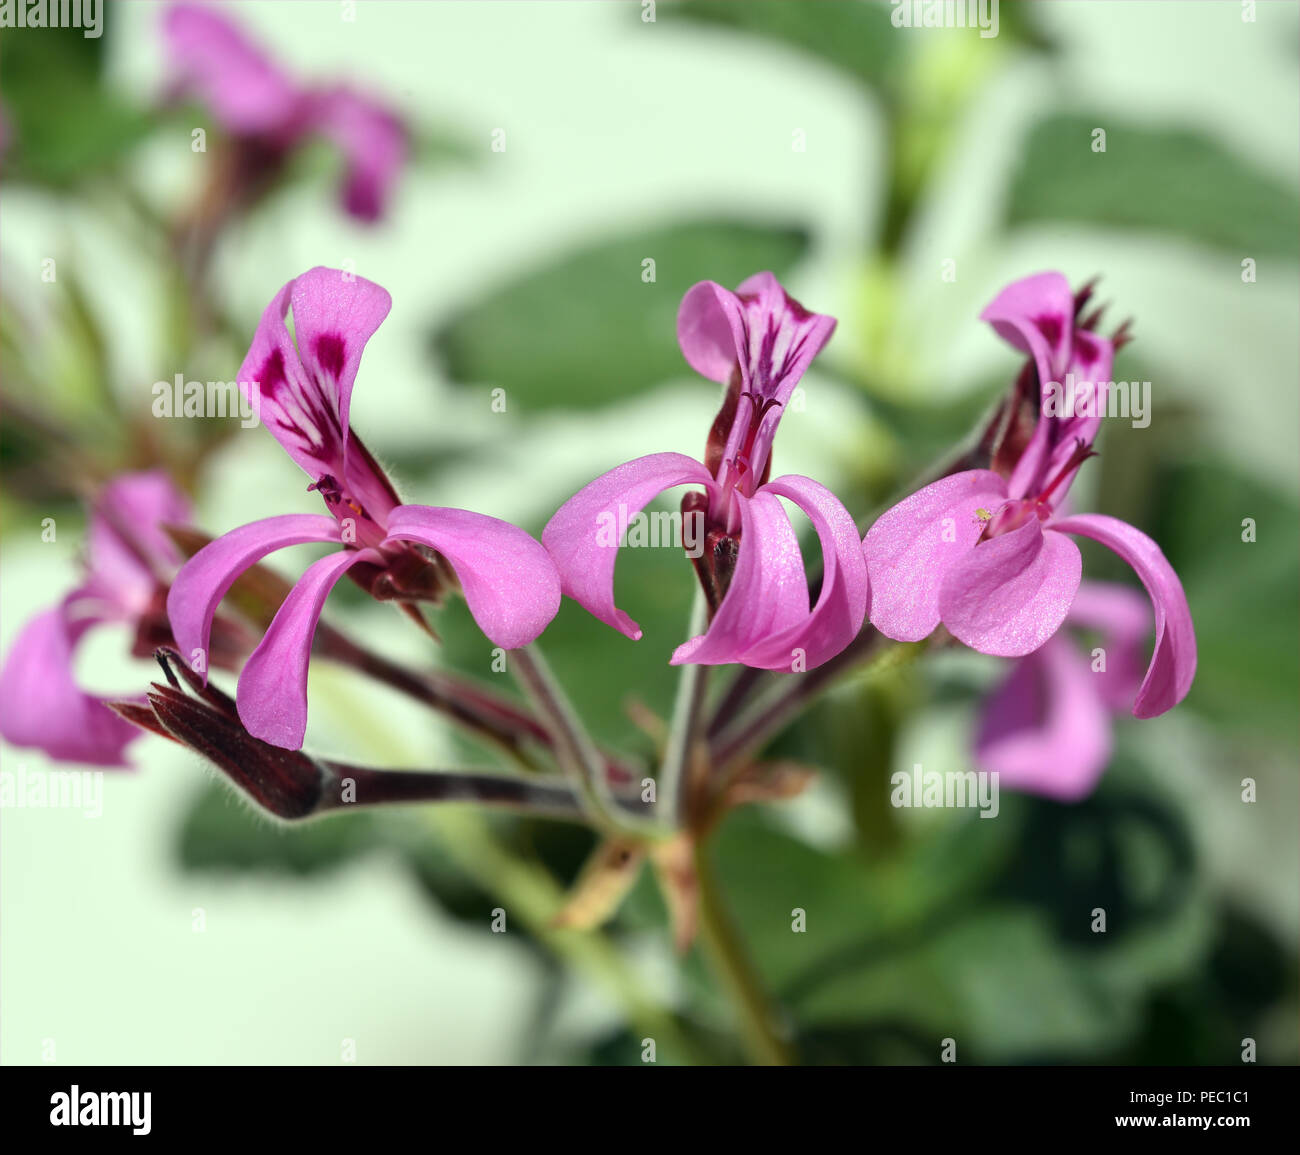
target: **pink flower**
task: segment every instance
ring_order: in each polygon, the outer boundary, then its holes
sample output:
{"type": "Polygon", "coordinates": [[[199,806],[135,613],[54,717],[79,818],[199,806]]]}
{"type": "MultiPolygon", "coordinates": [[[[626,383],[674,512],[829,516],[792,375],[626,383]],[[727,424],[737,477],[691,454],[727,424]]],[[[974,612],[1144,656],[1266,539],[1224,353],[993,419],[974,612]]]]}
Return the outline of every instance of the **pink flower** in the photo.
{"type": "Polygon", "coordinates": [[[409,152],[406,130],[401,120],[384,106],[341,85],[324,88],[301,87],[222,15],[202,6],[177,3],[166,12],[163,28],[174,72],[173,90],[199,98],[224,131],[244,146],[243,167],[250,183],[278,168],[288,155],[313,135],[324,136],[338,147],[347,166],[341,195],[346,212],[359,219],[372,222],[382,216],[389,195],[409,152]]]}
{"type": "Polygon", "coordinates": [[[813,668],[842,650],[860,630],[869,601],[867,573],[853,519],[828,489],[805,477],[789,475],[767,481],[773,437],[782,412],[809,364],[830,338],[836,320],[809,312],[787,295],[772,273],[759,273],[732,292],[713,282],[701,282],[686,292],[678,315],[678,339],[687,362],[703,376],[730,386],[707,453],[708,465],[679,453],[660,453],[625,463],[587,485],[555,514],[542,536],[559,570],[564,592],[598,618],[633,639],[641,637],[637,624],[615,605],[613,585],[617,549],[601,534],[601,527],[633,517],[663,490],[696,483],[706,491],[695,507],[706,514],[708,530],[702,575],[721,599],[707,631],[677,648],[672,663],[738,663],[765,669],[813,668]],[[825,565],[821,593],[813,607],[795,532],[779,499],[785,497],[809,516],[821,542],[825,565]]]}
{"type": "Polygon", "coordinates": [[[454,580],[482,631],[499,647],[514,649],[535,639],[555,615],[560,601],[559,581],[545,549],[525,532],[501,520],[462,510],[402,504],[391,483],[349,425],[350,396],[364,346],[389,312],[392,299],[382,287],[344,272],[317,267],[286,284],[267,307],[239,375],[240,388],[258,408],[263,423],[312,480],[330,515],[286,514],[245,525],[208,544],[188,561],[174,581],[166,603],[177,645],[196,673],[205,673],[210,628],[216,607],[242,571],[276,550],[311,541],[343,546],[311,565],[291,591],[240,674],[236,699],[241,720],[253,736],[287,749],[300,748],[305,731],[307,670],[313,636],[326,596],[345,572],[377,598],[402,602],[435,600],[454,580]],[[292,311],[296,345],[284,322],[292,311]]]}
{"type": "Polygon", "coordinates": [[[189,522],[189,504],[160,470],[121,475],[103,488],[90,514],[86,555],[87,575],[82,585],[27,623],[17,637],[0,672],[0,734],[13,745],[39,748],[58,760],[105,766],[125,766],[124,748],[142,733],[107,708],[104,699],[81,690],[75,679],[74,659],[77,646],[95,626],[123,622],[137,629],[147,645],[157,623],[165,582],[182,558],[160,526],[189,522]]]}
{"type": "Polygon", "coordinates": [[[1191,616],[1180,581],[1157,545],[1140,530],[1105,514],[1065,514],[1060,507],[1099,427],[1113,355],[1113,343],[1074,325],[1075,302],[1063,276],[1050,272],[1019,281],[1004,290],[982,314],[1002,336],[1034,357],[1044,406],[1071,374],[1076,384],[1073,415],[1042,415],[1009,480],[985,469],[955,473],[920,490],[886,512],[869,531],[863,544],[873,585],[872,623],[894,640],[918,641],[942,622],[958,640],[983,653],[1018,657],[1035,651],[1056,633],[1070,610],[1081,580],[1081,554],[1069,535],[1083,535],[1106,545],[1131,565],[1146,588],[1155,609],[1156,646],[1132,710],[1137,717],[1153,717],[1168,710],[1186,696],[1196,671],[1196,645],[1191,616]]]}
{"type": "Polygon", "coordinates": [[[1112,716],[1127,708],[1142,681],[1143,644],[1151,626],[1151,614],[1143,597],[1131,588],[1107,583],[1082,582],[1066,619],[1067,626],[1098,631],[1105,664],[1101,668],[1061,631],[1039,649],[1017,661],[1010,674],[986,704],[976,740],[976,760],[980,769],[997,772],[1003,786],[1068,801],[1089,795],[1108,764],[1112,748],[1112,716]]]}

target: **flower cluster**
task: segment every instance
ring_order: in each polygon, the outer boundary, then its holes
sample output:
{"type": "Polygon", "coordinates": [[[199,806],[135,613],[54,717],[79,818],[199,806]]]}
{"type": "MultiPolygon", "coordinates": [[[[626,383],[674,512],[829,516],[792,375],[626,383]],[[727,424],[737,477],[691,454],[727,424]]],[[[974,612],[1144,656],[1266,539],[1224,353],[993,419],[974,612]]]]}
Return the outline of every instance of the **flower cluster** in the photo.
{"type": "MultiPolygon", "coordinates": [[[[708,617],[703,632],[680,643],[671,659],[675,665],[738,665],[795,676],[833,662],[868,629],[900,642],[916,642],[939,631],[977,652],[1020,660],[988,704],[975,746],[981,763],[1020,788],[1071,799],[1091,789],[1109,754],[1111,713],[1126,705],[1141,719],[1164,713],[1188,694],[1196,664],[1195,636],[1181,583],[1156,544],[1141,531],[1109,516],[1067,509],[1072,482],[1094,450],[1104,404],[1057,414],[1045,400],[1067,377],[1095,402],[1104,400],[1114,349],[1060,274],[1044,273],[1008,286],[982,314],[996,332],[1028,357],[1011,397],[1030,389],[1039,402],[1028,434],[991,448],[984,466],[946,475],[900,501],[862,533],[842,502],[817,480],[773,474],[775,434],[797,386],[834,331],[835,319],[804,309],[769,272],[754,275],[734,290],[706,281],[688,290],[677,318],[681,353],[696,373],[723,386],[722,404],[699,460],[672,451],[639,457],[598,477],[561,506],[538,541],[511,524],[475,512],[407,503],[349,424],[350,402],[365,347],[391,310],[390,294],[374,283],[341,271],[316,267],[286,284],[268,304],[237,377],[272,435],[309,477],[327,512],[270,516],[229,531],[181,564],[160,524],[188,519],[187,506],[157,474],[120,479],[106,490],[91,522],[91,576],[85,585],[24,630],[0,677],[4,736],[79,760],[117,762],[129,731],[96,700],[71,689],[70,652],[88,623],[119,617],[139,619],[164,596],[171,635],[197,686],[205,684],[217,608],[240,575],[275,550],[306,542],[334,546],[294,583],[240,670],[234,712],[253,740],[291,751],[302,746],[307,718],[307,671],[326,595],[344,574],[377,600],[394,602],[421,619],[417,608],[458,592],[486,637],[506,651],[526,646],[544,632],[565,596],[632,640],[642,632],[614,600],[615,560],[605,529],[612,518],[640,511],[667,489],[690,485],[682,507],[704,518],[704,550],[693,559],[708,617]],[[1132,589],[1081,582],[1082,560],[1073,535],[1099,540],[1131,565],[1150,597],[1152,617],[1132,589]],[[1064,625],[1100,632],[1110,662],[1093,668],[1060,633],[1064,625]],[[820,566],[809,571],[783,500],[808,517],[820,546],[820,566]],[[1140,648],[1153,620],[1155,647],[1143,675],[1140,648]]],[[[551,732],[560,759],[591,760],[560,705],[551,732]]]]}

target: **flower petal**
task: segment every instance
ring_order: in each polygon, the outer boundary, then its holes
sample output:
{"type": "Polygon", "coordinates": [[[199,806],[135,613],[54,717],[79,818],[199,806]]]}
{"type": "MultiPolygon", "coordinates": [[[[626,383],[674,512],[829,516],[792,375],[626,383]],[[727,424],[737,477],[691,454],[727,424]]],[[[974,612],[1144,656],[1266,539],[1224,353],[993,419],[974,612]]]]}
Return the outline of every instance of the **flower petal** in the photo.
{"type": "Polygon", "coordinates": [[[1090,794],[1108,763],[1112,747],[1112,725],[1097,676],[1071,642],[1058,635],[1016,663],[1010,675],[986,703],[975,746],[978,767],[999,774],[999,785],[1063,800],[1074,800],[1090,794]]]}
{"type": "Polygon", "coordinates": [[[392,298],[381,286],[346,272],[317,266],[286,284],[267,307],[239,373],[240,388],[256,407],[262,421],[300,467],[315,481],[328,474],[348,484],[372,518],[380,519],[398,502],[385,478],[372,476],[375,467],[359,461],[351,471],[347,455],[350,397],[364,346],[388,314],[392,298]],[[296,341],[291,338],[284,319],[292,311],[296,341]]]}
{"type": "Polygon", "coordinates": [[[195,671],[206,679],[207,655],[212,620],[219,603],[240,575],[253,564],[274,551],[294,545],[315,542],[340,543],[339,523],[326,515],[293,515],[276,516],[240,527],[204,546],[180,569],[173,582],[167,598],[167,611],[175,641],[183,659],[193,667],[196,651],[201,651],[203,669],[195,671]]]}
{"type": "Polygon", "coordinates": [[[1136,589],[1121,584],[1086,580],[1081,583],[1067,618],[1066,625],[1100,632],[1106,669],[1092,671],[1107,705],[1112,711],[1129,710],[1142,681],[1146,659],[1145,643],[1153,625],[1149,599],[1136,589]]]}
{"type": "Polygon", "coordinates": [[[557,613],[561,596],[560,582],[554,563],[544,547],[523,530],[503,520],[460,509],[405,505],[397,507],[388,520],[388,540],[416,541],[435,550],[449,562],[457,575],[469,609],[482,631],[496,645],[509,650],[525,645],[539,636],[557,613]]]}
{"type": "Polygon", "coordinates": [[[983,653],[1012,657],[1032,652],[1054,635],[1064,620],[1081,580],[1081,554],[1070,539],[1032,518],[1023,525],[980,543],[959,566],[950,567],[939,590],[939,606],[942,623],[963,643],[983,653]]]}
{"type": "Polygon", "coordinates": [[[191,518],[191,506],[162,469],[120,475],[105,485],[98,495],[91,513],[88,532],[88,559],[90,581],[96,595],[137,613],[148,605],[160,578],[166,576],[181,560],[178,550],[162,528],[163,524],[188,524],[191,518]]]}
{"type": "Polygon", "coordinates": [[[285,73],[240,32],[236,25],[208,7],[179,3],[168,10],[163,19],[163,32],[179,88],[195,94],[210,110],[215,120],[227,131],[240,135],[282,132],[289,128],[302,107],[303,95],[285,73]]]}
{"type": "Polygon", "coordinates": [[[0,670],[0,736],[13,745],[43,749],[50,757],[63,761],[103,766],[127,766],[124,751],[128,744],[144,732],[113,713],[102,698],[83,692],[75,682],[73,662],[75,648],[86,632],[104,619],[75,617],[76,593],[56,607],[36,615],[21,630],[0,670]]]}
{"type": "Polygon", "coordinates": [[[789,627],[773,633],[741,659],[748,665],[774,669],[812,669],[842,651],[860,632],[871,601],[867,561],[858,536],[857,524],[832,492],[813,480],[797,475],[786,475],[769,482],[758,491],[788,498],[808,516],[817,532],[823,555],[822,587],[815,606],[789,627]],[[794,666],[795,651],[801,651],[801,662],[794,666]]]}
{"type": "Polygon", "coordinates": [[[883,514],[869,530],[862,544],[871,581],[871,621],[882,633],[894,640],[912,642],[928,636],[940,622],[939,589],[949,569],[963,562],[985,529],[979,510],[995,515],[1006,499],[1005,483],[997,474],[982,469],[952,474],[914,493],[883,514]]]}
{"type": "Polygon", "coordinates": [[[809,618],[809,593],[799,544],[786,512],[775,495],[761,488],[752,499],[737,495],[741,526],[740,547],[730,585],[706,632],[677,647],[670,664],[722,664],[738,662],[762,668],[790,669],[791,653],[782,647],[774,661],[749,661],[748,654],[777,634],[783,635],[809,618]]]}
{"type": "Polygon", "coordinates": [[[628,461],[591,482],[571,498],[554,515],[543,531],[542,540],[558,571],[563,593],[605,623],[636,640],[642,635],[637,624],[614,604],[614,572],[622,528],[661,492],[683,484],[701,484],[712,494],[716,489],[713,477],[700,462],[679,453],[660,453],[628,461]]]}
{"type": "Polygon", "coordinates": [[[1049,271],[1018,280],[1004,288],[980,314],[981,319],[990,323],[996,332],[1016,348],[1033,356],[1038,369],[1040,388],[1044,389],[1051,381],[1059,381],[1069,364],[1073,331],[1074,298],[1064,274],[1049,271]]]}
{"type": "Polygon", "coordinates": [[[342,197],[344,208],[353,217],[368,222],[376,221],[382,216],[393,186],[408,156],[408,141],[405,126],[393,112],[373,99],[340,85],[317,96],[314,118],[317,130],[335,143],[345,157],[346,167],[342,197]]]}
{"type": "Polygon", "coordinates": [[[311,564],[287,595],[261,642],[248,658],[238,680],[236,702],[239,715],[247,731],[256,738],[287,750],[301,748],[307,721],[307,674],[313,637],[325,601],[331,589],[348,568],[361,561],[380,562],[380,556],[373,550],[345,550],[330,554],[311,564]]]}
{"type": "Polygon", "coordinates": [[[1133,706],[1133,716],[1146,719],[1164,713],[1183,699],[1190,690],[1197,664],[1197,648],[1192,618],[1181,582],[1157,544],[1143,532],[1116,518],[1097,514],[1080,514],[1052,522],[1051,528],[1062,533],[1078,534],[1096,540],[1123,558],[1134,570],[1150,596],[1155,617],[1155,645],[1150,664],[1133,706]]]}

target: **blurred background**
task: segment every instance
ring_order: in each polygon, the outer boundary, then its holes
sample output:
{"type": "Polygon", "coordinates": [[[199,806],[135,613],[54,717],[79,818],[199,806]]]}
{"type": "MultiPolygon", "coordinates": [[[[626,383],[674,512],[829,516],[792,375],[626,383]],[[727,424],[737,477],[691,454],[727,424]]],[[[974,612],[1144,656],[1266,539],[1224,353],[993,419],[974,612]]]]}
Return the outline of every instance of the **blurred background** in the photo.
{"type": "MultiPolygon", "coordinates": [[[[1111,420],[1075,491],[1082,506],[1128,519],[1158,540],[1184,581],[1201,647],[1197,681],[1183,706],[1154,722],[1117,721],[1115,758],[1095,795],[1071,806],[1005,793],[995,822],[966,811],[891,809],[888,775],[914,765],[968,769],[981,699],[1006,672],[998,660],[958,653],[844,683],[776,743],[776,753],[819,768],[815,786],[793,801],[735,811],[717,840],[718,870],[742,932],[806,1062],[935,1063],[946,1036],[966,1063],[1238,1063],[1248,1037],[1264,1063],[1296,1062],[1297,824],[1298,207],[1297,6],[1236,3],[1001,3],[998,32],[893,28],[884,2],[686,2],[636,3],[251,3],[220,6],[296,78],[353,82],[388,101],[412,127],[414,151],[381,222],[358,224],[338,207],[336,156],[314,147],[219,237],[205,281],[216,323],[198,316],[168,238],[211,178],[191,131],[221,134],[198,105],[167,104],[161,4],[107,3],[102,39],[43,28],[0,32],[0,98],[7,127],[0,220],[3,522],[0,645],[77,581],[83,479],[161,463],[193,492],[199,525],[214,534],[274,513],[319,511],[302,475],[264,429],[151,416],[156,380],[233,380],[262,309],[284,282],[317,263],[350,269],[389,288],[395,307],[362,360],[351,421],[414,502],[475,508],[539,531],[558,504],[602,470],[646,452],[701,452],[718,393],[690,373],[675,346],[674,312],[688,285],[773,269],[806,305],[840,320],[777,444],[777,471],[814,474],[864,520],[971,429],[1019,371],[1019,359],[976,316],[1007,281],[1047,268],[1099,282],[1110,325],[1135,318],[1115,378],[1151,381],[1150,427],[1111,420]],[[1090,932],[1092,908],[1108,910],[1107,933],[1090,932]]],[[[582,829],[448,811],[351,817],[286,831],[257,816],[189,752],[148,737],[132,746],[133,770],[104,772],[103,817],[56,809],[5,809],[0,832],[0,1053],[10,1062],[125,1063],[367,1063],[638,1062],[648,1034],[665,1062],[735,1060],[727,1008],[697,952],[678,958],[649,876],[602,934],[553,933],[542,928],[593,842],[582,829]]],[[[619,599],[646,631],[634,644],[566,603],[543,643],[598,736],[634,756],[651,750],[628,704],[667,716],[695,579],[678,552],[630,551],[619,564],[619,599]]],[[[315,663],[307,748],[374,764],[428,766],[472,753],[436,719],[345,671],[315,663]]],[[[401,659],[491,678],[489,648],[460,606],[437,613],[438,647],[386,607],[340,585],[326,617],[401,659]]],[[[157,669],[129,657],[126,631],[102,630],[79,655],[79,676],[96,692],[141,692],[157,669]]],[[[1085,574],[1133,583],[1132,574],[1103,550],[1085,550],[1085,574]]],[[[5,771],[52,767],[39,752],[3,748],[5,771]]],[[[308,546],[271,564],[295,577],[308,546]]]]}

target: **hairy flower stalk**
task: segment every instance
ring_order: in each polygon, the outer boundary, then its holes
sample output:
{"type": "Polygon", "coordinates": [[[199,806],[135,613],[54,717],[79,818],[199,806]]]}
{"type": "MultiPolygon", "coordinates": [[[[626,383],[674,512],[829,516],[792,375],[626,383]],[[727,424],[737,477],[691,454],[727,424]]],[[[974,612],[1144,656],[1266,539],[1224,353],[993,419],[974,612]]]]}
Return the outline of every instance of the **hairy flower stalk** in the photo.
{"type": "MultiPolygon", "coordinates": [[[[294,821],[352,808],[449,802],[469,803],[582,823],[587,818],[579,793],[563,782],[475,769],[432,771],[378,769],[319,758],[266,743],[250,735],[239,719],[235,703],[212,684],[205,682],[164,650],[157,657],[169,684],[152,684],[146,703],[124,702],[110,704],[124,719],[193,749],[215,765],[261,809],[283,820],[294,821]]],[[[621,802],[632,814],[642,805],[634,795],[621,802]]]]}

